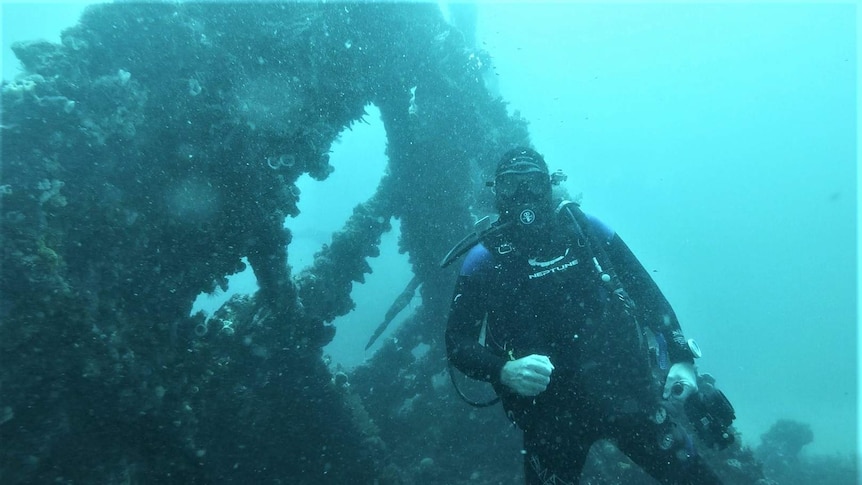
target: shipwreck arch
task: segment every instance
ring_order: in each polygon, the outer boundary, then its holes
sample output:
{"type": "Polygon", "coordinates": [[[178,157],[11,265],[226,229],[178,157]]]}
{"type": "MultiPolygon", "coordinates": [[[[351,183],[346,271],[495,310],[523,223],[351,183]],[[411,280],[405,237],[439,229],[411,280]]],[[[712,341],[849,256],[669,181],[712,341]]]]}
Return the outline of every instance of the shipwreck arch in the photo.
{"type": "Polygon", "coordinates": [[[443,316],[452,276],[435,268],[441,254],[470,227],[473,186],[465,174],[488,167],[503,147],[526,141],[525,123],[507,117],[503,103],[485,92],[474,53],[432,5],[358,4],[119,4],[88,7],[78,24],[63,33],[61,43],[35,42],[15,46],[26,75],[3,86],[3,298],[1,407],[9,413],[2,432],[20,446],[0,458],[15,480],[112,480],[131,472],[144,481],[173,477],[188,482],[241,479],[274,480],[287,476],[301,483],[323,479],[398,482],[420,472],[406,445],[387,446],[404,438],[382,418],[389,408],[358,397],[371,374],[353,373],[349,392],[333,383],[320,349],[333,338],[332,320],[352,310],[351,284],[364,278],[393,217],[401,222],[400,244],[421,284],[422,305],[401,331],[407,354],[393,345],[366,368],[390,368],[399,361],[409,386],[376,387],[375,396],[395,403],[424,394],[442,361],[412,358],[408,351],[422,341],[439,358],[443,316]],[[291,237],[282,222],[299,211],[296,182],[303,173],[321,181],[330,174],[329,152],[338,133],[361,120],[369,103],[379,107],[387,137],[388,171],[374,196],[360,204],[310,267],[294,274],[287,263],[291,237]],[[219,309],[204,333],[199,317],[188,317],[195,296],[213,290],[242,268],[245,256],[261,288],[253,297],[235,297],[219,309]]]}

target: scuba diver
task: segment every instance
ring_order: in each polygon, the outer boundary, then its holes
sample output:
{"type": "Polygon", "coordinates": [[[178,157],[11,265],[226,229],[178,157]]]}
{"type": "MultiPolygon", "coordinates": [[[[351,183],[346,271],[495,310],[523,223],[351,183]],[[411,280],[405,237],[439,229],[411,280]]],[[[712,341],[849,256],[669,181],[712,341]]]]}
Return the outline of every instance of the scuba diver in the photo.
{"type": "Polygon", "coordinates": [[[554,200],[552,187],[558,178],[550,175],[545,159],[531,148],[516,148],[503,155],[492,183],[499,220],[453,250],[441,265],[447,265],[466,252],[450,307],[445,338],[449,363],[471,378],[491,383],[509,418],[523,431],[526,484],[577,484],[589,450],[595,441],[606,438],[660,483],[710,485],[722,482],[700,457],[685,426],[685,409],[693,409],[701,428],[695,428],[710,446],[726,447],[734,439],[728,429],[735,415],[724,395],[703,379],[700,393],[694,359],[701,354],[695,342],[684,337],[673,310],[654,281],[618,235],[596,218],[585,214],[574,202],[554,200]]]}

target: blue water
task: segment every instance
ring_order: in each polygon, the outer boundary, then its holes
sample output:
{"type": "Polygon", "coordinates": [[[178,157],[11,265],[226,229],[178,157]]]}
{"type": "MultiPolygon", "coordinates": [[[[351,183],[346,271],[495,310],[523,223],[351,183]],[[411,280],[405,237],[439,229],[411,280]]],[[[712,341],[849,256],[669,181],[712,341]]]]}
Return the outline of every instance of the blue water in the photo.
{"type": "MultiPolygon", "coordinates": [[[[815,438],[808,453],[852,453],[857,444],[858,407],[857,260],[857,15],[853,4],[542,4],[480,3],[476,44],[494,57],[494,84],[504,98],[529,121],[533,142],[552,167],[566,170],[572,193],[583,193],[583,207],[612,225],[640,257],[672,302],[688,336],[696,338],[705,352],[698,369],[713,374],[735,405],[744,440],[751,445],[780,417],[811,423],[815,438]]],[[[313,253],[373,191],[385,167],[385,133],[371,108],[368,123],[344,134],[331,159],[336,171],[325,183],[304,179],[300,218],[286,222],[297,235],[289,256],[296,271],[310,262],[313,253]]],[[[396,253],[396,230],[387,235],[366,284],[353,287],[358,309],[339,320],[337,338],[327,349],[335,361],[351,368],[368,357],[364,343],[410,275],[404,256],[396,253]]],[[[14,40],[41,38],[57,41],[60,29],[75,22],[81,5],[3,4],[3,78],[11,79],[18,68],[7,47],[14,40]]],[[[244,275],[234,279],[233,290],[253,291],[254,279],[244,275]]]]}

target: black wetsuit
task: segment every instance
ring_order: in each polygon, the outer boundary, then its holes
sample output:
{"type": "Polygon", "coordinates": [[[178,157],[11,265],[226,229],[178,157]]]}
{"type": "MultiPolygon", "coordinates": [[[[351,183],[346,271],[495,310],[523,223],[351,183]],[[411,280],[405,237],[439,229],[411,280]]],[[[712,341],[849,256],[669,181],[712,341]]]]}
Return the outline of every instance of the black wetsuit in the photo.
{"type": "Polygon", "coordinates": [[[621,239],[595,218],[588,218],[588,228],[560,221],[537,236],[528,253],[520,250],[506,234],[500,234],[472,248],[464,261],[453,297],[446,334],[448,357],[454,366],[472,378],[492,383],[511,419],[524,431],[526,483],[531,484],[577,483],[591,444],[600,439],[608,439],[653,477],[665,483],[696,484],[720,483],[714,473],[703,465],[686,433],[670,419],[663,418],[657,371],[677,362],[693,362],[672,308],[655,283],[621,239]],[[507,361],[532,354],[547,355],[555,366],[547,389],[534,398],[517,395],[499,381],[501,369],[507,361]],[[593,257],[601,244],[634,308],[619,302],[611,286],[603,282],[593,257]]]}

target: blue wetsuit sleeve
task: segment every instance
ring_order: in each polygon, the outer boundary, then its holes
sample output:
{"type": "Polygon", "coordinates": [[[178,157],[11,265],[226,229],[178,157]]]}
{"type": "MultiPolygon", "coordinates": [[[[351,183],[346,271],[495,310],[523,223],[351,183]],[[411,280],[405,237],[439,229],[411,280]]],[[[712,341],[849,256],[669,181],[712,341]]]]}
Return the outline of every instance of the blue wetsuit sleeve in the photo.
{"type": "Polygon", "coordinates": [[[615,232],[612,228],[596,217],[585,213],[585,215],[589,223],[592,230],[598,236],[600,240],[608,244],[610,243],[615,235],[615,232]]]}
{"type": "Polygon", "coordinates": [[[480,343],[480,336],[487,312],[484,302],[486,301],[486,274],[483,270],[490,261],[490,253],[480,245],[470,251],[463,264],[450,305],[445,338],[448,359],[457,369],[471,378],[498,384],[501,370],[506,361],[504,357],[497,355],[480,343]]]}
{"type": "Polygon", "coordinates": [[[639,321],[655,333],[662,336],[667,345],[668,357],[671,363],[682,362],[693,362],[693,358],[689,350],[678,320],[671,305],[650,275],[619,235],[598,220],[591,217],[589,222],[593,225],[593,229],[605,242],[605,249],[624,288],[636,305],[636,315],[639,321]]]}
{"type": "Polygon", "coordinates": [[[468,253],[462,265],[460,272],[460,276],[472,276],[478,273],[490,262],[491,254],[483,244],[476,244],[468,253]]]}

